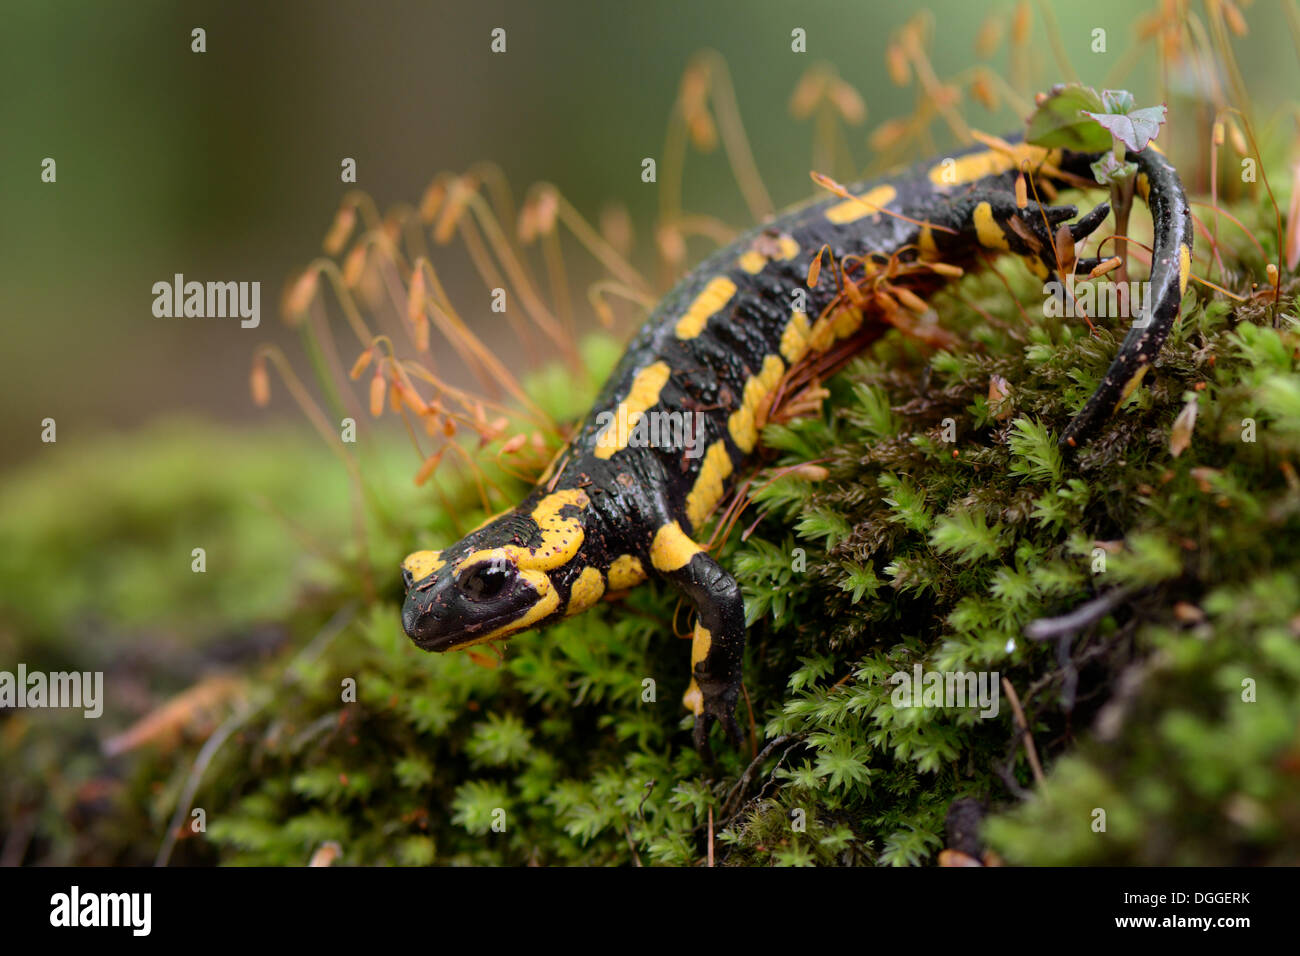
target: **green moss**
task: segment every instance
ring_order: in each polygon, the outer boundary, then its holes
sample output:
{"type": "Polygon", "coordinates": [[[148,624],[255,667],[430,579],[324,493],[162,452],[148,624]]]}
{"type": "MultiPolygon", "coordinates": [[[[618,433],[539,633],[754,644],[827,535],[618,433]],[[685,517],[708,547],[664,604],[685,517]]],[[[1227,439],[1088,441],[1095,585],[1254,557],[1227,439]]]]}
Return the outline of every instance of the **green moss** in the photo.
{"type": "MultiPolygon", "coordinates": [[[[1294,861],[1300,846],[1300,817],[1291,798],[1300,769],[1300,428],[1296,322],[1257,301],[1231,306],[1193,286],[1156,370],[1086,449],[1064,459],[1055,438],[1099,381],[1123,331],[1102,320],[1094,336],[1077,320],[1023,318],[997,275],[968,277],[935,300],[940,319],[971,347],[929,357],[893,335],[835,379],[823,415],[765,429],[770,467],[820,460],[830,474],[816,483],[792,475],[756,484],[755,502],[721,555],[744,585],[750,629],[742,720],[752,722],[763,759],[721,748],[711,770],[692,753],[680,698],[687,680],[688,643],[672,638],[675,596],[658,584],[511,644],[500,668],[417,651],[399,630],[396,563],[404,552],[454,536],[450,513],[400,471],[370,470],[371,547],[381,597],[371,602],[337,565],[310,562],[282,524],[243,518],[240,489],[256,482],[269,500],[299,502],[298,522],[322,540],[347,538],[343,478],[302,482],[304,463],[332,475],[320,451],[291,461],[258,445],[196,455],[193,437],[155,434],[110,464],[107,492],[68,497],[86,463],[54,467],[25,484],[22,513],[1,525],[9,642],[24,652],[52,645],[71,663],[93,660],[80,641],[69,586],[128,632],[162,621],[201,644],[265,620],[287,632],[286,650],[247,673],[246,704],[219,710],[230,736],[205,770],[195,803],[207,812],[207,833],[179,842],[174,860],[298,865],[327,839],[339,842],[346,864],[696,864],[704,860],[711,814],[718,861],[748,865],[931,864],[947,842],[944,820],[953,799],[972,796],[992,808],[984,836],[1013,863],[1205,863],[1294,861]],[[893,706],[891,675],[913,669],[996,671],[1018,692],[1047,780],[1036,784],[1007,697],[997,713],[893,706]],[[1028,640],[1030,622],[1069,611],[1102,592],[1119,596],[1090,626],[1056,641],[1028,640]],[[234,578],[190,575],[188,552],[203,541],[243,557],[234,578]],[[1169,430],[1191,397],[1199,415],[1189,450],[1172,456],[1169,430]],[[1008,397],[990,404],[991,377],[1009,382],[1008,397]],[[163,555],[180,569],[152,581],[163,555]],[[42,502],[39,484],[63,489],[42,502]]],[[[151,861],[197,749],[197,738],[171,752],[146,749],[116,765],[116,783],[85,820],[84,787],[105,772],[86,735],[8,718],[0,738],[0,761],[22,769],[0,783],[0,826],[24,819],[46,774],[54,781],[29,859],[151,861]]],[[[533,384],[562,417],[579,414],[617,350],[601,340],[588,345],[589,380],[575,388],[557,371],[533,384]]],[[[447,491],[464,524],[477,520],[470,489],[447,491]]],[[[1038,302],[1038,288],[1006,267],[1016,301],[1038,302]]],[[[1261,210],[1236,210],[1249,226],[1261,210]]]]}

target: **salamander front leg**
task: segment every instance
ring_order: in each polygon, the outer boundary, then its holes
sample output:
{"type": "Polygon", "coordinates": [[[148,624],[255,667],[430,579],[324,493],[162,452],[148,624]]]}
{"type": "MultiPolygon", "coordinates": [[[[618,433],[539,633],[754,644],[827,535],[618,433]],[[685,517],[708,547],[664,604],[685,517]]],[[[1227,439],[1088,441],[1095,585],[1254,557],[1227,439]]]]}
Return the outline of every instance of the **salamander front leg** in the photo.
{"type": "Polygon", "coordinates": [[[1063,266],[1075,275],[1086,275],[1104,260],[1100,258],[1076,259],[1072,262],[1061,262],[1062,252],[1056,231],[1063,225],[1068,232],[1070,251],[1063,254],[1072,257],[1072,245],[1086,240],[1101,225],[1110,211],[1110,203],[1102,202],[1072,223],[1067,222],[1078,214],[1075,206],[1042,206],[1032,201],[1028,206],[1016,209],[1013,214],[1018,222],[1011,229],[1024,239],[1032,252],[1047,270],[1047,281],[1060,284],[1057,275],[1058,267],[1063,266]]]}
{"type": "Polygon", "coordinates": [[[707,736],[714,720],[720,723],[727,737],[738,749],[744,740],[734,715],[741,684],[745,628],[744,605],[739,585],[734,578],[706,553],[698,552],[674,580],[694,606],[696,612],[691,655],[692,679],[682,702],[696,715],[693,740],[696,748],[705,759],[712,760],[707,736]]]}
{"type": "Polygon", "coordinates": [[[694,746],[707,761],[713,759],[707,737],[713,721],[720,723],[728,739],[738,748],[744,740],[734,714],[741,684],[745,629],[744,605],[740,587],[733,577],[681,531],[676,521],[662,527],[656,536],[652,557],[655,567],[676,585],[694,608],[696,615],[691,655],[692,679],[683,701],[695,715],[694,746]]]}

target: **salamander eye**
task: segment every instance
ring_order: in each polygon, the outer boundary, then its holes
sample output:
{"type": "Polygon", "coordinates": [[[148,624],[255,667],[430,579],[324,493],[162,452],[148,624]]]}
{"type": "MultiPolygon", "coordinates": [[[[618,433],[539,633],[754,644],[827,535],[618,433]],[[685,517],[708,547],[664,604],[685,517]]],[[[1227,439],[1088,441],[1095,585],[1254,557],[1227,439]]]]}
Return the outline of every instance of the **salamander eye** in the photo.
{"type": "Polygon", "coordinates": [[[471,600],[488,600],[497,596],[509,581],[510,572],[505,562],[492,562],[492,563],[477,565],[460,578],[458,586],[471,600]]]}

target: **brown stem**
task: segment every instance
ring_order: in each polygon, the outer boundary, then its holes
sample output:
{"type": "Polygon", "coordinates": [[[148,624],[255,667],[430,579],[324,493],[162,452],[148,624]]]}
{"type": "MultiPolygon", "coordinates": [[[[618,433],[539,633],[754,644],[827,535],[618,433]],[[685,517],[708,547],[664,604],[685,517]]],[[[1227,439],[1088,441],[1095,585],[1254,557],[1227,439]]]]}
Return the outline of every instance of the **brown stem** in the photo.
{"type": "Polygon", "coordinates": [[[1126,290],[1129,279],[1127,266],[1128,246],[1126,238],[1134,193],[1135,179],[1130,179],[1124,182],[1112,185],[1112,210],[1116,224],[1115,253],[1121,261],[1117,271],[1117,280],[1126,290]]]}

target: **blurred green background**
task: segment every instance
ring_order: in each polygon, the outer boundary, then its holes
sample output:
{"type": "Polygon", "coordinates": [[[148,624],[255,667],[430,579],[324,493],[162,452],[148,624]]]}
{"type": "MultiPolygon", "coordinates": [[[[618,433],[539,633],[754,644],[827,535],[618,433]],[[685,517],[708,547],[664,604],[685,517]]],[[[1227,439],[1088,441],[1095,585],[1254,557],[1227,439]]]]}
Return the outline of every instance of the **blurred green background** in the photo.
{"type": "MultiPolygon", "coordinates": [[[[0,159],[3,202],[0,306],[5,332],[5,373],[0,378],[0,467],[52,449],[39,443],[41,418],[58,420],[60,448],[106,430],[129,428],[160,415],[182,412],[241,422],[266,420],[247,399],[246,372],[255,344],[288,338],[275,309],[285,277],[312,257],[346,187],[338,180],[341,157],[356,157],[360,183],[381,205],[415,200],[435,173],[486,158],[500,162],[518,191],[540,178],[553,181],[592,219],[605,199],[625,202],[638,229],[637,264],[647,266],[656,188],[639,182],[639,159],[661,153],[665,123],[687,58],[704,46],[720,50],[729,65],[761,171],[779,206],[809,194],[810,126],[790,119],[786,103],[801,73],[816,60],[828,61],[865,96],[870,114],[849,144],[864,165],[868,130],[911,109],[914,93],[889,84],[882,59],[885,37],[917,10],[912,2],[868,2],[443,3],[83,2],[5,1],[0,39],[0,73],[5,83],[0,159]],[[261,280],[262,328],[243,331],[234,320],[153,318],[151,285],[178,272],[197,280],[261,280]],[[489,32],[499,25],[509,31],[506,55],[489,53],[489,32]],[[790,30],[797,25],[808,31],[808,54],[790,53],[790,30]],[[57,159],[58,183],[42,184],[39,164],[47,156],[57,159]],[[190,29],[207,30],[207,53],[190,53],[190,29]]],[[[1065,49],[1084,80],[1097,83],[1132,41],[1132,2],[1052,3],[1065,49]],[[1108,28],[1111,50],[1102,56],[1088,51],[1094,26],[1108,28]]],[[[1261,109],[1296,89],[1295,59],[1281,14],[1257,4],[1250,37],[1235,41],[1261,109]]],[[[988,6],[952,0],[927,4],[937,23],[932,58],[942,74],[974,63],[973,38],[988,6]]],[[[744,206],[721,154],[687,163],[687,205],[739,226],[748,223],[744,206]]],[[[962,111],[977,128],[1013,129],[1017,119],[1006,109],[995,118],[968,101],[962,111]]],[[[1037,6],[1034,57],[1053,75],[1037,6]]],[[[1150,87],[1151,69],[1132,74],[1134,92],[1150,87]]],[[[296,418],[290,403],[277,401],[269,414],[296,418]]]]}

